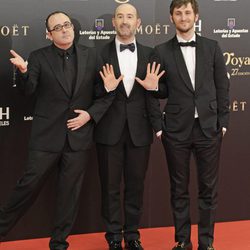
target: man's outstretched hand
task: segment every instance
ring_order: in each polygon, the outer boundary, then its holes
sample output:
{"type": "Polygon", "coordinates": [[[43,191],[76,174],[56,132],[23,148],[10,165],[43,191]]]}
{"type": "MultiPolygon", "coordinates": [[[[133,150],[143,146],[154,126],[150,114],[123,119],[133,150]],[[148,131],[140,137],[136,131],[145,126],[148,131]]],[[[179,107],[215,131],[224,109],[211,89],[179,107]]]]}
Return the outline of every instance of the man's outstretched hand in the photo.
{"type": "Polygon", "coordinates": [[[11,53],[13,57],[11,58],[10,59],[11,63],[17,67],[20,71],[20,72],[24,73],[27,72],[27,65],[28,65],[27,61],[23,61],[25,60],[18,54],[13,50],[10,50],[10,54],[11,53]]]}
{"type": "Polygon", "coordinates": [[[156,67],[156,62],[153,62],[152,67],[151,67],[150,63],[148,63],[147,68],[147,72],[146,76],[144,80],[141,80],[141,79],[137,77],[135,78],[137,82],[141,85],[147,90],[158,90],[158,84],[159,80],[161,77],[165,72],[163,69],[163,71],[159,73],[160,68],[160,64],[159,63],[156,67]]]}

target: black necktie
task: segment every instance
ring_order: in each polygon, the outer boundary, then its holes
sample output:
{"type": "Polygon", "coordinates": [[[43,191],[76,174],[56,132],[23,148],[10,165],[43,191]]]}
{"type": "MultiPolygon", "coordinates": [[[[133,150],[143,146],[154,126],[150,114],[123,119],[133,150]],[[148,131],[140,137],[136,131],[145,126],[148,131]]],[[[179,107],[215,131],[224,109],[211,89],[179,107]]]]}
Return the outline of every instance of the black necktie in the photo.
{"type": "Polygon", "coordinates": [[[136,51],[135,50],[135,44],[133,43],[129,43],[131,44],[120,44],[120,52],[122,52],[124,50],[128,49],[132,52],[136,51]]]}
{"type": "Polygon", "coordinates": [[[64,51],[63,54],[63,70],[67,86],[67,88],[70,94],[72,94],[72,87],[73,77],[70,65],[69,58],[70,55],[69,54],[67,51],[64,51]]]}
{"type": "Polygon", "coordinates": [[[182,46],[186,47],[187,46],[196,47],[197,45],[196,41],[191,41],[189,42],[181,42],[177,43],[180,45],[178,46],[182,46]]]}

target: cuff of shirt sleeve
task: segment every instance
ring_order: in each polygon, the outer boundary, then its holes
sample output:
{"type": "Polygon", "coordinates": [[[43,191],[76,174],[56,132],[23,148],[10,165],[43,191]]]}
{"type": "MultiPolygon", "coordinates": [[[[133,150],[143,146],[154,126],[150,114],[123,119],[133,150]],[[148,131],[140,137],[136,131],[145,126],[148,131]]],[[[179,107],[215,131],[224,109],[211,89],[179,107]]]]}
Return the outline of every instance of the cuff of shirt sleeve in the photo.
{"type": "Polygon", "coordinates": [[[158,87],[155,89],[148,89],[148,91],[153,91],[157,92],[159,90],[158,87]]]}

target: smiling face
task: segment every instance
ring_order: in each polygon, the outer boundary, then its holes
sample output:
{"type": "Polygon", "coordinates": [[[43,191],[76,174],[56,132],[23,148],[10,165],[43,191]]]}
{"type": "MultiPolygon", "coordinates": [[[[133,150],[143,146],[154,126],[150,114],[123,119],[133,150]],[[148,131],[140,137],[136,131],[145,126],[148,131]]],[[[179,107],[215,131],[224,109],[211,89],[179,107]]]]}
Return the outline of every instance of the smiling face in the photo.
{"type": "Polygon", "coordinates": [[[198,19],[198,14],[195,14],[195,13],[190,2],[186,5],[182,5],[181,7],[172,9],[174,10],[170,18],[171,20],[175,25],[177,34],[181,36],[192,36],[194,33],[194,25],[195,23],[198,19]]]}
{"type": "Polygon", "coordinates": [[[62,13],[56,13],[49,18],[48,23],[49,29],[53,31],[48,31],[48,38],[58,47],[62,49],[67,49],[72,46],[74,38],[74,33],[73,24],[71,27],[67,28],[63,27],[60,31],[52,30],[58,25],[64,25],[68,23],[71,23],[71,21],[69,18],[69,17],[62,13]]]}
{"type": "Polygon", "coordinates": [[[124,43],[128,43],[134,40],[136,29],[140,26],[141,22],[140,18],[138,16],[137,11],[133,5],[129,4],[123,4],[119,6],[118,6],[115,12],[114,16],[112,20],[113,26],[114,26],[117,33],[117,39],[124,43]]]}

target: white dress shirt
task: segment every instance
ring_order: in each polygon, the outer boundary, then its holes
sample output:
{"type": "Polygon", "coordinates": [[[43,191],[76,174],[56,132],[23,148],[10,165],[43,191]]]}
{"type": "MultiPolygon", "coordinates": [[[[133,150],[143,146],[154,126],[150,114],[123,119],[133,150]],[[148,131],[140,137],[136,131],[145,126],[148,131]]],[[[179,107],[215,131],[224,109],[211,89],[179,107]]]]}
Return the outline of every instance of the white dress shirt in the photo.
{"type": "Polygon", "coordinates": [[[119,65],[120,71],[122,75],[124,75],[123,81],[126,93],[129,98],[129,96],[130,94],[134,84],[136,75],[138,58],[137,55],[137,50],[136,43],[135,39],[131,42],[135,44],[135,50],[136,51],[132,52],[128,49],[122,50],[124,51],[120,52],[120,46],[121,42],[116,37],[115,41],[117,54],[119,65]]]}
{"type": "MultiPolygon", "coordinates": [[[[195,89],[195,78],[196,60],[196,47],[186,46],[180,46],[184,59],[189,75],[194,91],[195,89]]],[[[196,34],[194,34],[192,38],[189,41],[185,40],[179,36],[177,34],[177,38],[178,42],[183,42],[183,43],[192,41],[196,41],[196,34]]],[[[196,106],[194,116],[196,118],[198,118],[198,114],[196,106]]]]}

